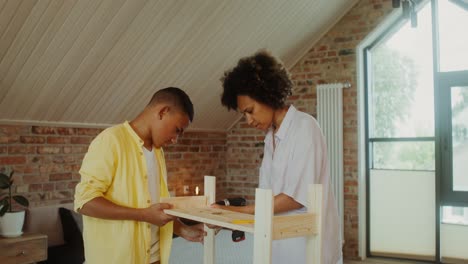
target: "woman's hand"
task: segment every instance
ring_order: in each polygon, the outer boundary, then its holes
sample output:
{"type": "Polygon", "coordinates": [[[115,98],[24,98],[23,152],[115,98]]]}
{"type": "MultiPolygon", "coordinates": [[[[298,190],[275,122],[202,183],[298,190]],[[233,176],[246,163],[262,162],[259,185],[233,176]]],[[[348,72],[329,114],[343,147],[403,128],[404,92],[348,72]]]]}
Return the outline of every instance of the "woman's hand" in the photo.
{"type": "Polygon", "coordinates": [[[206,233],[204,230],[204,226],[202,223],[190,226],[180,223],[180,226],[177,235],[178,235],[189,241],[194,242],[198,242],[203,243],[204,237],[205,235],[206,237],[206,233]]]}

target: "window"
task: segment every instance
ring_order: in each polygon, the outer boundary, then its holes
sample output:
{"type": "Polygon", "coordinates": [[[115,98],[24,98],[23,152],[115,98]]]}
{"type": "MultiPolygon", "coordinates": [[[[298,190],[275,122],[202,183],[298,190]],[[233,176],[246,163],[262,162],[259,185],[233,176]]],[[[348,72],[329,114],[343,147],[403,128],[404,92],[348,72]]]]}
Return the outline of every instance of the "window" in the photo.
{"type": "Polygon", "coordinates": [[[426,5],[418,14],[420,21],[425,21],[416,28],[412,28],[409,23],[395,26],[393,32],[385,34],[382,38],[367,49],[368,75],[368,117],[369,151],[369,163],[372,169],[427,170],[435,171],[434,136],[434,104],[432,42],[431,13],[430,5],[426,5]]]}
{"type": "Polygon", "coordinates": [[[397,23],[366,49],[365,60],[367,67],[366,93],[367,99],[367,159],[368,163],[367,184],[369,198],[368,221],[368,254],[374,256],[399,257],[420,260],[436,260],[435,240],[435,137],[434,82],[432,49],[431,4],[426,4],[418,13],[419,26],[413,29],[408,20],[397,23]]]}
{"type": "Polygon", "coordinates": [[[367,241],[367,255],[425,260],[448,263],[465,263],[468,259],[466,248],[468,241],[468,61],[468,35],[465,30],[468,23],[468,2],[464,0],[405,1],[406,4],[417,4],[418,27],[412,29],[409,22],[402,17],[364,49],[365,89],[366,145],[367,241]]]}
{"type": "Polygon", "coordinates": [[[468,25],[468,2],[464,0],[443,0],[438,1],[439,19],[438,28],[439,26],[440,68],[441,72],[459,71],[468,69],[468,41],[466,25],[468,25]]]}
{"type": "Polygon", "coordinates": [[[468,225],[468,207],[462,207],[444,206],[442,212],[443,210],[443,214],[442,223],[449,224],[453,224],[468,225]]]}

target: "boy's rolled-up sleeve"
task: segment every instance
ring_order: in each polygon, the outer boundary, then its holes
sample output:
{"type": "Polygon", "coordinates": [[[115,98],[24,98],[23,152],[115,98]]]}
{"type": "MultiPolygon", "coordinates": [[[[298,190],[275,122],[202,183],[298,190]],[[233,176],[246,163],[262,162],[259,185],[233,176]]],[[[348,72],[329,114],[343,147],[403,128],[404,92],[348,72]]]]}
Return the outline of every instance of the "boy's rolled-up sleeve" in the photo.
{"type": "Polygon", "coordinates": [[[77,211],[82,208],[84,204],[97,197],[103,197],[112,182],[113,175],[115,174],[115,162],[116,158],[115,143],[110,136],[104,133],[101,133],[92,141],[84,158],[79,172],[81,177],[80,181],[77,185],[75,190],[74,209],[77,211]]]}

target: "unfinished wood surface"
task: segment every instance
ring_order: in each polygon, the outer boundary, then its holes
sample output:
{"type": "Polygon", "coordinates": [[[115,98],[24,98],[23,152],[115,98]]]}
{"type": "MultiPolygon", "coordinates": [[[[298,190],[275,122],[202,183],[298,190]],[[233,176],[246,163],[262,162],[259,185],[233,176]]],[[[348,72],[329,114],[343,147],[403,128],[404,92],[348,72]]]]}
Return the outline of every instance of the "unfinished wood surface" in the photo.
{"type": "MultiPolygon", "coordinates": [[[[205,224],[204,229],[207,234],[204,239],[204,264],[214,264],[215,260],[215,230],[210,228],[205,224]]],[[[206,197],[208,205],[215,202],[216,192],[216,178],[213,176],[204,176],[204,196],[206,197]]]]}
{"type": "MultiPolygon", "coordinates": [[[[272,191],[265,189],[256,189],[255,200],[255,215],[241,213],[209,207],[194,208],[193,206],[182,205],[178,206],[186,208],[165,209],[165,213],[171,215],[221,227],[252,233],[254,234],[254,248],[253,263],[258,264],[267,264],[272,262],[272,240],[303,236],[307,237],[306,247],[307,249],[306,263],[310,263],[317,264],[321,263],[321,256],[322,244],[321,242],[322,186],[318,184],[314,185],[309,185],[308,192],[308,199],[307,203],[308,213],[280,216],[274,216],[272,191]]],[[[214,230],[208,228],[205,224],[205,229],[207,233],[204,244],[204,264],[214,264],[214,255],[215,251],[214,236],[214,230]]],[[[215,178],[211,176],[205,176],[205,190],[206,204],[209,205],[215,202],[215,178]]],[[[185,201],[188,203],[199,204],[196,200],[200,200],[196,197],[186,197],[185,201]]],[[[182,202],[183,204],[184,199],[174,199],[175,203],[182,202]]]]}
{"type": "Polygon", "coordinates": [[[322,185],[318,184],[308,185],[308,198],[307,203],[308,213],[311,213],[320,217],[316,217],[316,227],[318,231],[316,235],[307,236],[306,243],[306,263],[319,264],[323,262],[321,262],[322,242],[322,204],[322,185]]]}
{"type": "Polygon", "coordinates": [[[313,235],[317,234],[317,226],[316,219],[315,215],[311,214],[299,214],[295,215],[273,216],[273,240],[283,239],[301,236],[313,235]]]}
{"type": "Polygon", "coordinates": [[[196,221],[227,228],[235,230],[238,230],[250,233],[254,233],[254,224],[234,224],[235,220],[243,220],[254,221],[254,215],[247,214],[214,208],[206,207],[208,208],[197,208],[175,209],[168,209],[164,210],[165,213],[171,215],[196,221]]]}
{"type": "Polygon", "coordinates": [[[184,196],[182,197],[173,197],[161,198],[161,203],[168,203],[173,205],[173,209],[197,208],[207,207],[207,197],[205,196],[184,196]]]}
{"type": "Polygon", "coordinates": [[[261,189],[257,188],[255,195],[255,214],[254,237],[254,246],[253,263],[258,264],[267,264],[271,263],[272,255],[272,251],[273,211],[273,197],[272,190],[268,189],[261,189]]]}

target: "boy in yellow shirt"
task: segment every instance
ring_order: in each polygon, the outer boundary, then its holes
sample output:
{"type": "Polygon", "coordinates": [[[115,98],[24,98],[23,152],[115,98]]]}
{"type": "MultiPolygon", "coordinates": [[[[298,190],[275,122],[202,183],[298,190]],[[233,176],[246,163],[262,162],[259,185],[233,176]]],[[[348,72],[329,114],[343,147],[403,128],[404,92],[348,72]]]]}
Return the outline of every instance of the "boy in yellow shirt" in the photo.
{"type": "Polygon", "coordinates": [[[171,208],[171,204],[159,203],[160,198],[169,196],[167,185],[167,174],[162,146],[174,144],[193,119],[194,112],[192,102],[185,92],[178,88],[170,87],[156,92],[146,107],[134,120],[106,129],[93,140],[84,158],[80,171],[82,181],[76,186],[75,199],[75,210],[84,215],[83,220],[83,233],[86,263],[91,264],[114,263],[112,264],[155,263],[168,264],[173,232],[190,241],[202,241],[204,236],[203,225],[188,227],[173,217],[165,214],[162,210],[171,208]]]}

